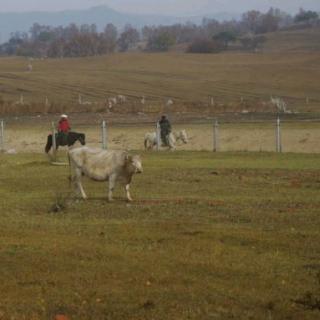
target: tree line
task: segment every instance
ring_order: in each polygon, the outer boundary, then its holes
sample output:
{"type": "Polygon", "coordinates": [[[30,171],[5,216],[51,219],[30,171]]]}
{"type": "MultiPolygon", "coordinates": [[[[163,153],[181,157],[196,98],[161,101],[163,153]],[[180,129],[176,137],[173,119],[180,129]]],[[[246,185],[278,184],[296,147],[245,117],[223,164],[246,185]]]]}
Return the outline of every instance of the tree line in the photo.
{"type": "Polygon", "coordinates": [[[263,34],[296,25],[308,25],[319,21],[319,16],[317,12],[302,9],[294,16],[275,8],[271,8],[268,12],[264,13],[254,10],[246,11],[240,19],[221,22],[214,19],[204,18],[200,25],[192,23],[178,24],[167,26],[146,26],[139,30],[128,24],[120,31],[112,24],[108,24],[99,32],[95,24],[78,26],[74,23],[67,26],[53,27],[34,23],[29,32],[14,32],[8,41],[0,46],[0,55],[12,55],[61,58],[66,57],[80,57],[101,55],[116,52],[124,52],[132,50],[143,50],[153,52],[166,51],[175,45],[187,44],[185,50],[192,53],[207,53],[218,52],[230,49],[232,43],[236,43],[244,50],[254,50],[261,46],[266,39],[263,34]]]}

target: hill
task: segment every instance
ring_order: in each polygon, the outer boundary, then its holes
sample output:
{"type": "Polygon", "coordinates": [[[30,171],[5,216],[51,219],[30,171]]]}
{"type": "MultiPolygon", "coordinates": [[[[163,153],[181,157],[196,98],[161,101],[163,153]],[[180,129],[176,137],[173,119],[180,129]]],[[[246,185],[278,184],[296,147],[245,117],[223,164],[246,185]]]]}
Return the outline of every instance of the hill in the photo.
{"type": "Polygon", "coordinates": [[[268,40],[264,47],[264,51],[269,52],[290,52],[295,51],[305,52],[320,51],[320,26],[315,27],[311,27],[299,29],[285,30],[272,33],[268,34],[267,37],[268,40]]]}

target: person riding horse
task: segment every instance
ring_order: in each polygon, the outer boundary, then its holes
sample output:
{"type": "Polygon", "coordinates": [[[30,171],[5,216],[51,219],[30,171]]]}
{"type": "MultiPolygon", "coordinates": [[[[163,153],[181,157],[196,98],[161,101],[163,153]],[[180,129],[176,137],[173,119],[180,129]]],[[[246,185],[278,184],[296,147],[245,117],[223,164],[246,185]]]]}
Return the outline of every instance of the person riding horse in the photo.
{"type": "Polygon", "coordinates": [[[171,132],[171,124],[166,116],[167,115],[162,115],[162,116],[159,122],[160,128],[160,133],[162,142],[164,146],[168,146],[169,145],[168,140],[168,136],[171,132]]]}
{"type": "Polygon", "coordinates": [[[49,134],[47,138],[47,143],[45,147],[45,152],[48,153],[53,145],[55,141],[55,146],[56,150],[61,146],[72,146],[76,141],[80,141],[81,145],[85,145],[86,141],[85,140],[85,134],[83,133],[74,132],[70,131],[70,126],[67,115],[63,114],[62,116],[61,114],[60,120],[58,124],[58,133],[55,134],[55,140],[54,142],[52,134],[49,134]]]}
{"type": "Polygon", "coordinates": [[[58,138],[65,143],[67,143],[66,142],[68,138],[68,134],[71,128],[68,120],[68,116],[66,114],[62,114],[60,118],[60,120],[58,124],[58,138]]]}

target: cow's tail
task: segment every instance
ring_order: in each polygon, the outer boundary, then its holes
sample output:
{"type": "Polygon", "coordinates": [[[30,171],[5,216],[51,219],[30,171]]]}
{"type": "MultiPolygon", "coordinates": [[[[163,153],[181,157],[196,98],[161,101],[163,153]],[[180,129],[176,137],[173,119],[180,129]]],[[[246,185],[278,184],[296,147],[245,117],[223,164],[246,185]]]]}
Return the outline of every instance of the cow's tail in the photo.
{"type": "Polygon", "coordinates": [[[148,148],[148,138],[149,137],[145,136],[144,141],[144,147],[146,151],[148,148]]]}
{"type": "Polygon", "coordinates": [[[70,156],[69,151],[67,152],[69,167],[69,183],[70,187],[71,187],[73,180],[72,169],[72,165],[70,156]]]}

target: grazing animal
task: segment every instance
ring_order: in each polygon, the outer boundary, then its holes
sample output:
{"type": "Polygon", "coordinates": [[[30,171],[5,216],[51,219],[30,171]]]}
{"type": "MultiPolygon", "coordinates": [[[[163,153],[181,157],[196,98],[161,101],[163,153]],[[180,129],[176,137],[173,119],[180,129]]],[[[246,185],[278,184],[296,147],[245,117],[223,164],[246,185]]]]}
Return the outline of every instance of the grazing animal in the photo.
{"type": "MultiPolygon", "coordinates": [[[[65,140],[64,137],[58,133],[55,135],[56,139],[56,148],[57,150],[59,146],[66,146],[70,147],[70,146],[74,145],[75,142],[78,141],[83,145],[85,145],[85,134],[81,133],[73,132],[71,130],[67,135],[65,140]]],[[[47,154],[50,150],[53,144],[52,134],[49,134],[47,138],[47,143],[45,147],[45,151],[47,154]]]]}
{"type": "Polygon", "coordinates": [[[117,98],[120,103],[125,103],[126,101],[126,96],[122,95],[118,95],[117,98]]]}
{"type": "Polygon", "coordinates": [[[166,106],[170,106],[174,104],[174,103],[172,99],[168,99],[166,102],[166,106]]]}
{"type": "Polygon", "coordinates": [[[84,175],[95,181],[109,181],[109,187],[108,200],[112,202],[113,192],[116,181],[121,180],[124,182],[127,200],[132,201],[129,189],[132,178],[134,174],[143,172],[142,163],[141,159],[139,155],[130,155],[128,152],[120,150],[112,151],[113,150],[94,149],[86,147],[79,147],[68,151],[70,166],[72,174],[71,180],[75,182],[78,192],[80,192],[83,199],[87,198],[81,183],[81,177],[84,175]]]}
{"type": "MultiPolygon", "coordinates": [[[[185,129],[183,129],[183,130],[171,132],[168,136],[168,146],[170,150],[175,150],[176,146],[176,143],[180,141],[185,144],[189,143],[188,142],[188,137],[185,129]]],[[[144,146],[146,150],[149,149],[153,149],[157,144],[157,139],[156,132],[152,132],[150,133],[146,133],[144,140],[144,146]]]]}
{"type": "Polygon", "coordinates": [[[112,97],[108,98],[108,101],[112,103],[114,105],[118,104],[117,103],[117,97],[112,97]]]}
{"type": "Polygon", "coordinates": [[[277,108],[279,112],[284,112],[285,114],[287,110],[286,109],[287,106],[285,102],[282,98],[277,97],[273,98],[272,95],[270,99],[272,105],[276,106],[276,108],[277,108]]]}

